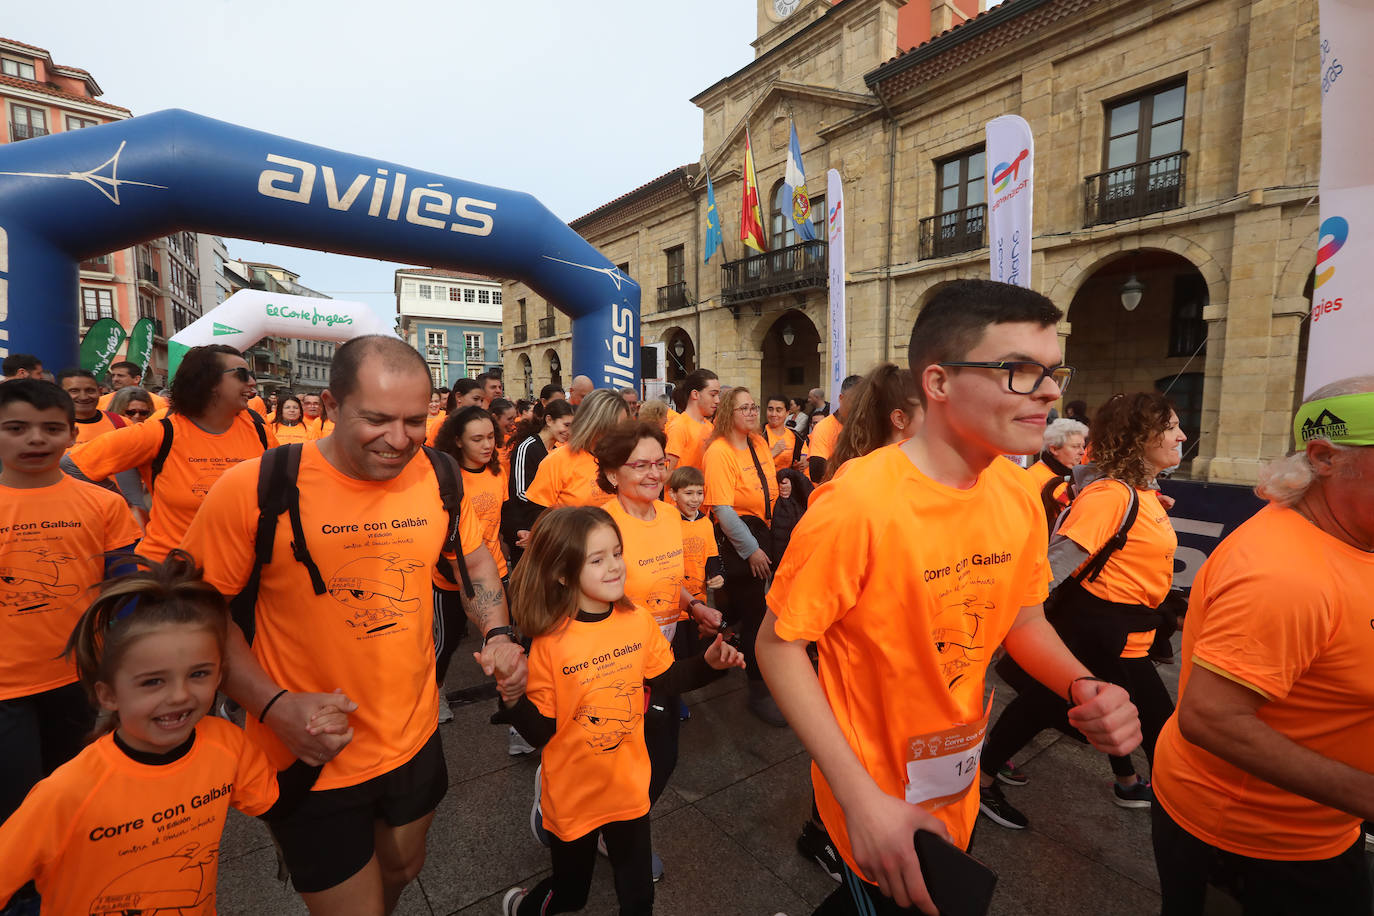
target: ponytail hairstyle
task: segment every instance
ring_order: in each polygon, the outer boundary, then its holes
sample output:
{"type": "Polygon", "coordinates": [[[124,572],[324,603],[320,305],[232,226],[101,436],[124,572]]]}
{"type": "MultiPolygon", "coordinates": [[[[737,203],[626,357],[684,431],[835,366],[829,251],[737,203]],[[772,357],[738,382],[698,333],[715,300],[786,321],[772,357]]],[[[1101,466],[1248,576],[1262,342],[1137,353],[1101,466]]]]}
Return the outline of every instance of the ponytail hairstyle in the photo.
{"type": "MultiPolygon", "coordinates": [[[[487,409],[477,405],[470,405],[448,416],[440,426],[435,436],[435,448],[452,456],[459,461],[460,467],[464,461],[461,440],[467,425],[482,420],[491,423],[495,434],[496,446],[500,446],[500,435],[496,420],[487,409]]],[[[501,471],[498,449],[493,449],[492,456],[485,467],[492,475],[499,476],[501,471]]]]}
{"type": "MultiPolygon", "coordinates": [[[[111,684],[127,650],[142,637],[168,625],[193,625],[212,631],[222,655],[227,641],[228,605],[219,591],[205,580],[190,553],[174,548],[161,564],[138,555],[120,556],[133,571],[103,581],[98,595],[80,619],[67,644],[64,654],[74,661],[79,681],[93,704],[98,706],[96,683],[111,684]]],[[[114,729],[119,725],[116,713],[104,719],[97,729],[97,735],[114,729]]]]}
{"type": "Polygon", "coordinates": [[[525,439],[539,434],[545,428],[546,420],[556,420],[566,416],[572,416],[576,413],[574,407],[565,400],[560,398],[549,402],[545,405],[537,401],[533,403],[533,414],[529,419],[521,420],[517,425],[511,439],[512,443],[517,445],[525,439]]]}
{"type": "MultiPolygon", "coordinates": [[[[586,547],[590,533],[601,527],[610,527],[624,544],[619,529],[610,515],[599,507],[582,506],[552,508],[541,514],[531,529],[529,544],[511,579],[511,616],[525,636],[536,637],[550,633],[577,615],[580,577],[586,559],[586,547]]],[[[623,597],[614,607],[620,610],[632,609],[633,605],[623,597]]]]}
{"type": "Polygon", "coordinates": [[[912,435],[916,411],[920,408],[919,395],[912,373],[889,362],[879,365],[862,380],[853,395],[854,401],[845,419],[822,482],[830,480],[846,461],[865,455],[892,442],[896,438],[912,435]]]}

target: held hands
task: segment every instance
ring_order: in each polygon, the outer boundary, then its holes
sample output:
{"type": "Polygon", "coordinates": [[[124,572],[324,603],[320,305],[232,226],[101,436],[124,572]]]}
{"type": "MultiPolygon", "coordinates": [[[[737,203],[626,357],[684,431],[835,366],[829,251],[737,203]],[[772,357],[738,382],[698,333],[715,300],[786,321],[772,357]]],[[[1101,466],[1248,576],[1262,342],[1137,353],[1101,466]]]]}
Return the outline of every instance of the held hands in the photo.
{"type": "Polygon", "coordinates": [[[725,670],[733,667],[742,668],[746,667],[744,656],[738,649],[725,642],[722,634],[717,633],[713,642],[704,655],[705,660],[709,666],[717,670],[725,670]]]}
{"type": "Polygon", "coordinates": [[[514,702],[524,693],[528,674],[526,658],[522,647],[503,636],[497,636],[487,643],[480,652],[473,652],[474,659],[487,675],[495,677],[502,700],[506,702],[514,702]]]}
{"type": "Polygon", "coordinates": [[[866,876],[876,881],[881,891],[900,907],[914,907],[929,916],[937,916],[938,912],[926,888],[914,846],[914,833],[922,828],[950,841],[945,825],[922,808],[890,796],[871,784],[858,803],[843,807],[855,860],[866,876]]]}
{"type": "Polygon", "coordinates": [[[770,573],[771,567],[771,563],[766,552],[762,548],[758,548],[754,553],[750,555],[747,561],[753,576],[760,579],[766,579],[770,573]]]}
{"type": "Polygon", "coordinates": [[[721,612],[700,602],[694,602],[690,608],[690,613],[698,625],[699,636],[712,636],[717,634],[722,624],[723,617],[721,612]]]}
{"type": "Polygon", "coordinates": [[[526,529],[516,531],[516,537],[515,546],[522,549],[527,548],[529,543],[530,531],[526,529]]]}
{"type": "Polygon", "coordinates": [[[722,588],[724,584],[724,577],[720,575],[717,575],[705,581],[705,587],[714,590],[722,588]]]}
{"type": "Polygon", "coordinates": [[[1156,495],[1161,507],[1167,512],[1173,508],[1177,501],[1172,497],[1159,491],[1156,495]]]}
{"type": "Polygon", "coordinates": [[[350,700],[340,688],[331,693],[285,693],[270,708],[265,722],[296,757],[310,766],[321,766],[335,757],[352,739],[354,733],[347,721],[347,714],[357,710],[357,704],[350,700]]]}
{"type": "Polygon", "coordinates": [[[1094,748],[1108,754],[1125,757],[1142,742],[1142,733],[1136,708],[1130,701],[1127,691],[1120,686],[1095,679],[1081,679],[1073,682],[1069,689],[1071,707],[1068,712],[1069,722],[1084,735],[1094,748]]]}

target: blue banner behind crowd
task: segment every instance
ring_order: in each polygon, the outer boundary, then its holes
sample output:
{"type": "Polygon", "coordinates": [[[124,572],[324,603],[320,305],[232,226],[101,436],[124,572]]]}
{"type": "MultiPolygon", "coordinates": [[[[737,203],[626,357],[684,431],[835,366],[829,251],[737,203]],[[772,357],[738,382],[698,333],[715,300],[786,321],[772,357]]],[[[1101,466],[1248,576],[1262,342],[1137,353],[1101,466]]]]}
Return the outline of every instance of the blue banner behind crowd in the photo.
{"type": "Polygon", "coordinates": [[[1266,504],[1249,487],[1225,484],[1214,484],[1188,480],[1170,479],[1161,482],[1162,491],[1176,500],[1176,504],[1169,514],[1178,538],[1179,545],[1175,555],[1174,587],[1189,589],[1200,567],[1220,541],[1253,515],[1266,504]]]}
{"type": "Polygon", "coordinates": [[[521,280],[573,319],[573,371],[591,377],[599,387],[636,384],[639,376],[639,286],[531,196],[302,143],[176,110],[172,110],[0,147],[0,351],[35,353],[49,366],[74,364],[77,344],[78,264],[80,260],[184,229],[521,280]]]}

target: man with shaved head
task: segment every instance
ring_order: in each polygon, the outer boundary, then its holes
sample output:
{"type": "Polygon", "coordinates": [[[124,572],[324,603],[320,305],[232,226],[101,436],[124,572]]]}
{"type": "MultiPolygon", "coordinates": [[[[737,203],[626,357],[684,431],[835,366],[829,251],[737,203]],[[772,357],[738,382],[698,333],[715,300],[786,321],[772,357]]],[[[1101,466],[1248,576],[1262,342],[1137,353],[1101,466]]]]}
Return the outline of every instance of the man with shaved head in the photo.
{"type": "Polygon", "coordinates": [[[591,393],[594,389],[594,385],[591,379],[584,375],[578,375],[573,379],[571,387],[568,393],[568,401],[575,407],[579,405],[585,397],[591,393]]]}
{"type": "MultiPolygon", "coordinates": [[[[428,367],[419,353],[399,339],[379,335],[356,338],[336,349],[323,401],[336,426],[332,436],[299,445],[299,524],[278,523],[270,560],[261,567],[256,606],[230,626],[223,690],[248,710],[248,732],[282,770],[296,758],[324,768],[308,797],[295,811],[271,824],[296,888],[312,914],[389,913],[424,863],[426,834],[448,782],[437,726],[441,699],[436,685],[431,583],[436,567],[462,579],[447,544],[461,550],[472,586],[464,608],[483,641],[481,664],[511,699],[524,691],[525,667],[522,649],[512,641],[503,587],[474,510],[464,497],[455,526],[443,506],[436,467],[423,451],[432,385],[428,367]],[[351,713],[344,733],[311,729],[313,716],[332,705],[351,713]]],[[[227,596],[242,592],[255,568],[260,458],[234,465],[210,492],[182,544],[205,567],[205,578],[227,596]]]]}

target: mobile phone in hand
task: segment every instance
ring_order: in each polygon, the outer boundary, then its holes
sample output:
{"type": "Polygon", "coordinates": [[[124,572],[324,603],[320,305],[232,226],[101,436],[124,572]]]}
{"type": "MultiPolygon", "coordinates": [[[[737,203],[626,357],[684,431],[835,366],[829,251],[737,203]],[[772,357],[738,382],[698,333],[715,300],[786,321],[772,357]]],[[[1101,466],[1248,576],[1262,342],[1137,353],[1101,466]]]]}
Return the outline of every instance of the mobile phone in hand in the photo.
{"type": "Polygon", "coordinates": [[[942,916],[986,916],[997,880],[997,874],[984,864],[931,831],[919,830],[914,833],[914,843],[924,881],[933,902],[942,916]]]}

